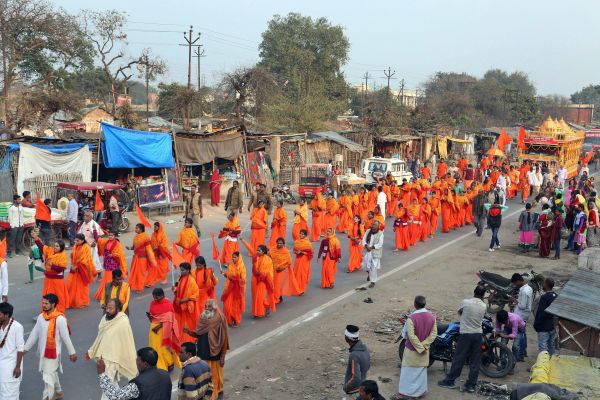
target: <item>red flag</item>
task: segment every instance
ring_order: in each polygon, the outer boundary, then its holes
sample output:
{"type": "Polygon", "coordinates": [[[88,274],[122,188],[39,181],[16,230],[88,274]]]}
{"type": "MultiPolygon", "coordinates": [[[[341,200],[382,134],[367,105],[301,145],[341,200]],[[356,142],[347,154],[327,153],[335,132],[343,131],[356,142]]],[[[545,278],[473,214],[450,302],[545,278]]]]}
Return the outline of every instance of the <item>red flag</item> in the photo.
{"type": "Polygon", "coordinates": [[[50,222],[51,220],[51,213],[49,209],[44,203],[42,200],[40,195],[36,193],[36,208],[35,219],[38,220],[46,221],[50,222]]]}
{"type": "Polygon", "coordinates": [[[505,151],[505,147],[510,143],[511,143],[512,139],[509,135],[508,136],[504,127],[501,131],[500,135],[497,140],[497,148],[503,152],[505,151]]]}
{"type": "Polygon", "coordinates": [[[210,232],[210,234],[212,241],[212,257],[215,261],[219,259],[220,255],[215,241],[215,237],[213,232],[210,232]]]}
{"type": "Polygon", "coordinates": [[[172,242],[172,249],[173,247],[172,254],[172,263],[174,268],[178,268],[178,266],[182,263],[187,262],[187,260],[182,256],[174,242],[172,242]]]}
{"type": "Polygon", "coordinates": [[[7,244],[6,237],[1,241],[0,242],[0,259],[5,259],[7,251],[7,244]]]}
{"type": "Polygon", "coordinates": [[[104,204],[100,195],[99,190],[96,190],[95,201],[94,211],[103,211],[105,208],[104,204]]]}
{"type": "Polygon", "coordinates": [[[136,202],[135,206],[136,212],[140,223],[141,223],[147,228],[151,227],[151,223],[146,218],[138,204],[136,202]]]}
{"type": "Polygon", "coordinates": [[[526,148],[525,141],[526,133],[523,127],[520,127],[518,138],[518,143],[517,141],[518,147],[522,150],[526,150],[527,146],[526,148]]]}

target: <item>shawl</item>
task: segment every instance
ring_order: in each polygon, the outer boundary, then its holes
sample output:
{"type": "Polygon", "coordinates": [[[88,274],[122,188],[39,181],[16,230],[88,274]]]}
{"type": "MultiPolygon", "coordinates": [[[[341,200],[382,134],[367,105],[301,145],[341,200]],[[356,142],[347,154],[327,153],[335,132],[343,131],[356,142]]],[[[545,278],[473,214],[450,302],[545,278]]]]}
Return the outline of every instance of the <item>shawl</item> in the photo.
{"type": "Polygon", "coordinates": [[[218,237],[221,238],[228,236],[234,238],[238,236],[241,232],[241,227],[239,223],[238,218],[239,217],[235,216],[234,215],[233,220],[227,220],[225,224],[223,229],[220,232],[218,237]]]}
{"type": "Polygon", "coordinates": [[[251,222],[251,229],[267,229],[268,216],[267,211],[263,208],[258,208],[258,207],[253,209],[250,216],[251,222]]]}
{"type": "Polygon", "coordinates": [[[409,211],[410,215],[414,217],[418,217],[420,213],[421,205],[419,204],[411,204],[409,207],[409,211]]]}
{"type": "Polygon", "coordinates": [[[170,260],[172,259],[169,247],[168,240],[167,236],[165,232],[162,224],[158,223],[158,230],[152,233],[151,238],[151,245],[155,253],[156,257],[161,258],[166,258],[170,260]]]}
{"type": "Polygon", "coordinates": [[[183,227],[180,232],[176,244],[193,254],[194,259],[200,255],[199,242],[196,230],[193,228],[189,228],[183,227]]]}
{"type": "Polygon", "coordinates": [[[307,238],[303,238],[305,239],[298,239],[294,244],[294,248],[293,246],[294,251],[300,251],[304,253],[308,258],[308,259],[312,259],[313,255],[313,251],[311,243],[307,238]]]}
{"type": "Polygon", "coordinates": [[[166,347],[170,348],[173,352],[178,353],[180,350],[180,342],[178,324],[174,311],[172,303],[167,299],[165,298],[159,302],[153,300],[150,305],[150,311],[152,322],[162,323],[162,339],[161,344],[166,347]]]}
{"type": "Polygon", "coordinates": [[[136,364],[136,349],[132,330],[128,318],[123,312],[119,312],[112,320],[108,320],[105,315],[101,320],[98,327],[98,334],[95,341],[87,352],[90,358],[96,360],[101,358],[117,365],[117,380],[122,375],[128,379],[132,379],[136,376],[138,372],[136,364]]]}
{"type": "Polygon", "coordinates": [[[286,247],[280,248],[274,247],[270,249],[269,254],[273,262],[274,267],[277,272],[281,272],[286,268],[292,264],[291,255],[289,251],[286,247]],[[278,271],[277,270],[282,270],[278,271]]]}
{"type": "Polygon", "coordinates": [[[52,313],[48,314],[44,312],[41,314],[45,321],[49,321],[47,333],[46,344],[44,353],[44,357],[50,359],[57,359],[56,329],[56,321],[59,316],[64,316],[64,314],[55,309],[52,313]]]}
{"type": "Polygon", "coordinates": [[[82,244],[74,246],[72,250],[71,257],[71,265],[76,268],[76,273],[79,274],[82,280],[85,285],[89,285],[93,280],[97,274],[92,258],[90,247],[87,243],[82,244]]]}
{"type": "Polygon", "coordinates": [[[224,360],[226,352],[229,346],[228,341],[227,323],[224,315],[219,309],[215,309],[214,315],[210,318],[207,318],[201,315],[196,328],[196,334],[200,336],[208,333],[208,340],[211,356],[216,356],[220,354],[222,360],[224,360]]]}
{"type": "Polygon", "coordinates": [[[296,224],[300,223],[302,219],[305,222],[309,221],[308,220],[308,207],[305,203],[304,205],[298,205],[295,211],[299,214],[294,214],[294,218],[293,223],[296,224]]]}

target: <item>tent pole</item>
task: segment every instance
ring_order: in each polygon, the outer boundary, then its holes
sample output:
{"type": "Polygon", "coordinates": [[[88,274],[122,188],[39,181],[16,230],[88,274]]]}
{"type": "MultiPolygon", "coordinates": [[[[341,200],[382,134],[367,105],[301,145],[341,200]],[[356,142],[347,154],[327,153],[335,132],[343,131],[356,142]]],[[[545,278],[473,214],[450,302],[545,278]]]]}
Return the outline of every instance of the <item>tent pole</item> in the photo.
{"type": "Polygon", "coordinates": [[[98,141],[97,158],[96,173],[96,182],[99,182],[99,175],[100,161],[101,145],[101,141],[102,131],[101,129],[99,134],[98,141]]]}
{"type": "Polygon", "coordinates": [[[243,132],[244,147],[245,153],[245,161],[246,167],[245,165],[246,173],[246,187],[247,195],[250,196],[252,195],[250,173],[249,169],[248,156],[248,150],[246,138],[246,131],[245,127],[242,128],[243,132]]]}
{"type": "Polygon", "coordinates": [[[180,172],[178,175],[179,168],[180,170],[176,141],[176,133],[174,129],[172,132],[173,141],[173,145],[175,160],[175,174],[176,178],[179,178],[178,186],[179,188],[179,195],[180,201],[182,198],[182,192],[183,190],[181,176],[180,172]]]}

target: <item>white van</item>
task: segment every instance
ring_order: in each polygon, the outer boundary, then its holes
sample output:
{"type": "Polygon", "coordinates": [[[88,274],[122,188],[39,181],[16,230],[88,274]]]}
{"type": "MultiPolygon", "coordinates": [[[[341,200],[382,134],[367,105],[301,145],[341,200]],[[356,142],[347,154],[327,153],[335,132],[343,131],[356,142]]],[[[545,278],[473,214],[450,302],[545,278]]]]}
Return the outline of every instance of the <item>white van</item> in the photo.
{"type": "Polygon", "coordinates": [[[408,182],[413,177],[411,172],[406,170],[405,162],[401,159],[393,158],[372,157],[362,160],[361,169],[362,176],[366,179],[368,185],[372,185],[376,182],[376,178],[384,178],[389,170],[393,177],[399,185],[401,184],[403,179],[407,179],[408,182]]]}

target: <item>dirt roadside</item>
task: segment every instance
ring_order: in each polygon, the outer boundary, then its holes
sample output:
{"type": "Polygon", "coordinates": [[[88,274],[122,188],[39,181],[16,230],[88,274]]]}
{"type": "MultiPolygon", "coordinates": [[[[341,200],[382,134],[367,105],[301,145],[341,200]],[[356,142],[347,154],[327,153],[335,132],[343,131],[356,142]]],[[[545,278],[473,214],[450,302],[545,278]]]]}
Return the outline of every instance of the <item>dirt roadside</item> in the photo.
{"type": "MultiPolygon", "coordinates": [[[[418,262],[378,283],[375,289],[361,291],[326,309],[315,318],[240,355],[227,364],[225,370],[225,394],[227,398],[254,399],[346,399],[341,387],[348,354],[343,335],[345,324],[352,323],[361,327],[361,338],[371,351],[371,368],[367,377],[377,380],[382,394],[388,399],[397,391],[399,373],[397,345],[393,343],[399,331],[397,316],[411,309],[414,296],[420,294],[426,296],[429,309],[435,312],[440,320],[449,321],[458,319],[455,310],[462,298],[470,297],[477,280],[475,273],[482,268],[509,277],[514,272],[534,271],[555,278],[558,286],[564,284],[576,267],[577,259],[574,254],[563,254],[561,260],[556,261],[539,258],[536,252],[521,254],[516,245],[518,236],[513,219],[505,221],[500,232],[503,247],[492,253],[487,251],[491,233],[486,229],[482,238],[471,236],[418,262]],[[374,301],[371,305],[363,302],[368,296],[374,301]]],[[[519,363],[513,376],[496,380],[481,375],[479,379],[509,385],[513,382],[526,382],[528,378],[527,369],[534,363],[537,352],[537,337],[530,325],[528,331],[529,356],[524,363],[519,363]]],[[[450,400],[474,397],[473,395],[440,388],[436,384],[444,375],[442,363],[437,362],[429,370],[429,391],[425,398],[450,400]]],[[[463,385],[467,372],[465,368],[457,383],[463,385]]],[[[388,252],[383,257],[393,257],[394,253],[388,252]]]]}

